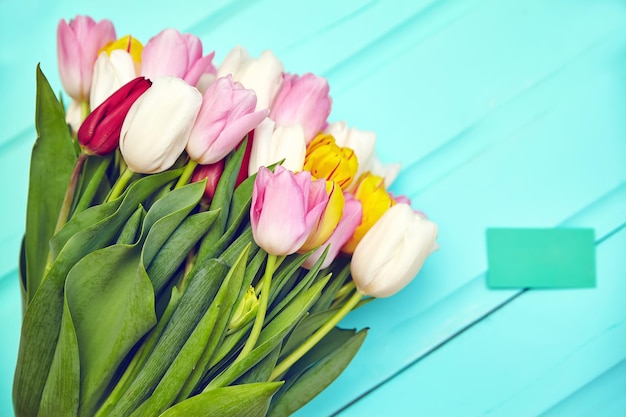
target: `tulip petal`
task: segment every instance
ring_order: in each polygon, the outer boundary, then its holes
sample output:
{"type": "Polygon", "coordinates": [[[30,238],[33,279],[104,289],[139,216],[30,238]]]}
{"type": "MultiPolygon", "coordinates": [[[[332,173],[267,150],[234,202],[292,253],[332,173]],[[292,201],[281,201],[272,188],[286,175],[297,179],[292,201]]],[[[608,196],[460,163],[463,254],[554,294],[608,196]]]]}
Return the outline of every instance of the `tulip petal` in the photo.
{"type": "Polygon", "coordinates": [[[186,75],[189,57],[186,40],[176,29],[165,29],[148,41],[143,50],[142,55],[142,74],[150,79],[162,76],[168,76],[182,78],[186,75]]]}
{"type": "Polygon", "coordinates": [[[215,75],[216,71],[212,61],[216,52],[212,52],[205,56],[194,61],[188,61],[193,63],[186,73],[184,79],[188,83],[193,86],[197,85],[202,75],[206,74],[215,75]]]}

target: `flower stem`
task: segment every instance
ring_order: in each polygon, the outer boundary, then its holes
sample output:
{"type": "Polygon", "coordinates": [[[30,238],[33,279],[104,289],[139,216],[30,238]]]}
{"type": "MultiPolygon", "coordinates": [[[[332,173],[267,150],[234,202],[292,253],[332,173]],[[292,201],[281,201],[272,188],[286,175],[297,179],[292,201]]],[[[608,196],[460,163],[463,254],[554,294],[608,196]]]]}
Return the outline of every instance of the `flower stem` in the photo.
{"type": "Polygon", "coordinates": [[[268,381],[273,381],[277,379],[282,375],[296,362],[310,350],[325,336],[357,305],[364,295],[357,290],[356,290],[346,303],[323,325],[302,344],[282,361],[276,365],[268,381]]]}
{"type": "Polygon", "coordinates": [[[235,362],[239,361],[252,351],[255,346],[261,332],[265,318],[268,304],[270,296],[271,282],[277,256],[269,254],[267,260],[264,277],[263,278],[261,294],[259,301],[257,313],[250,335],[235,362]]]}
{"type": "Polygon", "coordinates": [[[87,159],[87,154],[81,152],[76,161],[64,198],[59,214],[59,215],[55,229],[55,233],[59,231],[64,226],[67,221],[74,198],[80,175],[86,159],[87,159]]]}
{"type": "Polygon", "coordinates": [[[123,192],[126,186],[134,174],[134,172],[127,167],[122,173],[116,182],[107,199],[106,200],[107,202],[115,199],[120,196],[123,192]]]}
{"type": "Polygon", "coordinates": [[[341,298],[345,296],[355,288],[354,280],[350,280],[349,282],[345,284],[339,289],[334,298],[334,300],[340,299],[341,298]]]}
{"type": "Polygon", "coordinates": [[[194,170],[198,163],[193,160],[191,158],[185,167],[174,188],[175,189],[177,189],[189,183],[189,181],[194,171],[194,170]]]}
{"type": "Polygon", "coordinates": [[[85,120],[90,113],[90,110],[89,103],[87,100],[80,102],[81,108],[81,123],[85,120]]]}

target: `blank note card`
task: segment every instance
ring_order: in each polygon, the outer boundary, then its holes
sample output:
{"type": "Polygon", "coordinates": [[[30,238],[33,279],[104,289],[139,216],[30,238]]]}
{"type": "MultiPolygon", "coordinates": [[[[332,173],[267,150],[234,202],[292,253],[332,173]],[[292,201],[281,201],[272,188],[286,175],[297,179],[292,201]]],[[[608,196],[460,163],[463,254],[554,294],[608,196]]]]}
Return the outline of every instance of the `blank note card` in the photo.
{"type": "Polygon", "coordinates": [[[544,229],[512,228],[491,228],[486,231],[488,264],[487,285],[491,288],[580,288],[596,287],[596,280],[594,230],[578,228],[548,228],[544,229]]]}

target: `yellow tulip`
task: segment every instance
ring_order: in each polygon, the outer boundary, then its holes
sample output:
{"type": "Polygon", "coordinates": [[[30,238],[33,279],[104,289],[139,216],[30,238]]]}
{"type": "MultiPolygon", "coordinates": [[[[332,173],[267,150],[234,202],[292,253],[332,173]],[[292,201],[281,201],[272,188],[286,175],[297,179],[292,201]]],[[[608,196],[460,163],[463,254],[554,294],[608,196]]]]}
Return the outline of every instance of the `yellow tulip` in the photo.
{"type": "Polygon", "coordinates": [[[343,191],[352,183],[358,169],[358,163],[356,155],[352,149],[345,147],[341,147],[336,144],[332,135],[326,134],[320,134],[311,141],[308,145],[303,169],[311,172],[312,176],[316,178],[324,178],[327,180],[336,182],[343,191]]]}
{"type": "Polygon", "coordinates": [[[357,245],[363,237],[370,229],[383,215],[387,210],[395,204],[394,200],[389,194],[385,188],[385,181],[383,177],[377,176],[367,172],[359,181],[354,191],[354,197],[362,203],[362,219],[361,223],[356,229],[353,235],[342,248],[342,251],[346,253],[353,253],[357,245]]]}
{"type": "Polygon", "coordinates": [[[130,35],[125,36],[120,38],[105,45],[99,52],[106,52],[110,57],[112,50],[124,50],[130,54],[134,62],[138,63],[141,62],[141,58],[142,54],[143,46],[140,41],[130,35]]]}
{"type": "Polygon", "coordinates": [[[298,252],[304,253],[310,250],[318,248],[327,241],[334,231],[342,217],[345,199],[341,189],[337,184],[332,181],[326,181],[326,191],[328,195],[328,202],[324,211],[305,242],[298,252]]]}

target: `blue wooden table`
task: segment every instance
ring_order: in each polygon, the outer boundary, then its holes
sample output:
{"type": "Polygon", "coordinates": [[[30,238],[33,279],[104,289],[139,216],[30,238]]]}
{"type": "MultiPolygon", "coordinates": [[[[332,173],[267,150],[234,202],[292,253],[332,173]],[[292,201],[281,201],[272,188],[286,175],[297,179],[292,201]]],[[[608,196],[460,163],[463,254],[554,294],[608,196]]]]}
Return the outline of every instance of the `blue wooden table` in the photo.
{"type": "Polygon", "coordinates": [[[39,62],[56,90],[61,89],[56,67],[55,34],[57,21],[80,13],[114,20],[119,36],[129,32],[144,42],[166,26],[200,35],[206,48],[215,50],[217,64],[238,43],[255,55],[272,48],[290,72],[313,72],[328,78],[334,103],[330,121],[346,120],[349,125],[378,133],[377,151],[384,162],[402,162],[404,169],[392,189],[408,196],[439,225],[441,250],[430,258],[417,279],[398,295],[369,304],[344,320],[345,327],[371,327],[363,347],[347,370],[332,386],[297,414],[303,416],[421,415],[426,416],[625,416],[626,408],[626,3],[622,0],[434,0],[392,1],[358,0],[303,2],[273,0],[132,2],[115,0],[81,3],[76,1],[0,0],[0,86],[0,170],[4,179],[0,215],[0,415],[11,415],[10,393],[19,335],[21,309],[16,264],[24,224],[29,156],[34,138],[35,65],[39,62]],[[485,283],[486,265],[485,228],[498,227],[589,227],[596,230],[597,287],[589,289],[549,290],[489,290],[485,283]]]}

